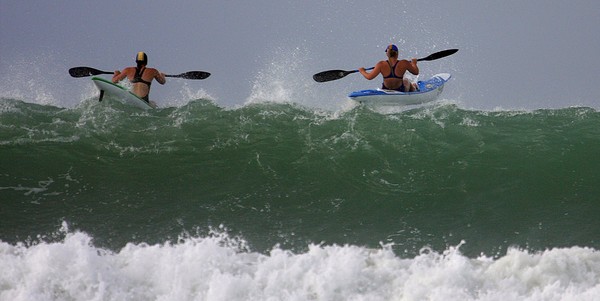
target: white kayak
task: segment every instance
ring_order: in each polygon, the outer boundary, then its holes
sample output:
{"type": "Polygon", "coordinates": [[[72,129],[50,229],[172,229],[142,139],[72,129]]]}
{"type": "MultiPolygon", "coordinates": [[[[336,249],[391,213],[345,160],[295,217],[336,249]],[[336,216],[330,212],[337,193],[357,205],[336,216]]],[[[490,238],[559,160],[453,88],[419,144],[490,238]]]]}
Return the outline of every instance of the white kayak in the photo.
{"type": "Polygon", "coordinates": [[[100,97],[100,101],[107,97],[117,100],[125,104],[131,105],[143,109],[147,109],[156,108],[156,105],[152,102],[149,103],[138,97],[126,88],[122,86],[113,83],[103,78],[97,77],[92,77],[92,80],[101,93],[100,97]]]}
{"type": "Polygon", "coordinates": [[[431,79],[423,81],[418,81],[417,84],[420,91],[412,92],[402,92],[393,90],[375,89],[356,91],[349,94],[349,97],[362,104],[380,106],[390,106],[409,105],[420,104],[436,100],[442,92],[444,85],[451,77],[451,75],[447,73],[435,74],[431,79]]]}

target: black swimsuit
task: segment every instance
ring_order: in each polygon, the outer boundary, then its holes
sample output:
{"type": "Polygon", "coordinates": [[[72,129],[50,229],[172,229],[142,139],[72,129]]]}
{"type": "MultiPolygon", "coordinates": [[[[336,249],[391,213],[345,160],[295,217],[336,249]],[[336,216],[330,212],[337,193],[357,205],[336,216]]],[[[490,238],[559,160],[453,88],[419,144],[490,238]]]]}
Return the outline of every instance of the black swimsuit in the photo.
{"type": "MultiPolygon", "coordinates": [[[[389,61],[386,61],[390,67],[391,69],[391,71],[389,75],[388,76],[384,76],[384,79],[389,78],[396,78],[403,79],[403,77],[400,77],[395,74],[395,68],[397,65],[399,61],[396,61],[396,62],[393,67],[389,61]]],[[[395,89],[390,89],[385,86],[385,83],[382,84],[382,89],[391,90],[395,90],[399,91],[404,92],[404,86],[403,81],[401,85],[399,88],[395,89]]]]}
{"type": "MultiPolygon", "coordinates": [[[[146,68],[145,67],[139,68],[136,67],[136,72],[134,76],[133,80],[131,80],[131,83],[142,83],[146,84],[150,89],[151,83],[142,79],[142,76],[146,68]]],[[[147,102],[149,102],[149,94],[148,93],[145,97],[139,97],[147,102]]]]}

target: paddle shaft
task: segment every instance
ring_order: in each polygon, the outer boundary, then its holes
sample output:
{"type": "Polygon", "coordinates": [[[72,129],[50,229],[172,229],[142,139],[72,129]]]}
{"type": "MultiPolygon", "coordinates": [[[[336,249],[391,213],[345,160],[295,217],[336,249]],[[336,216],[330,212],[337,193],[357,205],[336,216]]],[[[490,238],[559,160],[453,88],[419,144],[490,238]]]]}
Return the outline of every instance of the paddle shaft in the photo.
{"type": "MultiPolygon", "coordinates": [[[[360,71],[358,70],[345,71],[343,70],[330,70],[324,71],[313,75],[313,79],[317,82],[325,82],[340,79],[350,74],[355,73],[360,71]]],[[[439,59],[450,55],[456,53],[459,49],[449,49],[438,52],[434,53],[424,58],[417,59],[417,61],[430,61],[439,59]]],[[[364,70],[370,70],[375,67],[372,67],[364,70]]]]}
{"type": "MultiPolygon", "coordinates": [[[[104,71],[88,67],[76,67],[69,69],[69,74],[73,77],[84,77],[103,74],[115,74],[112,72],[104,71]]],[[[189,71],[181,74],[173,75],[165,74],[165,77],[170,77],[188,79],[204,79],[210,76],[210,72],[198,71],[189,71]]]]}

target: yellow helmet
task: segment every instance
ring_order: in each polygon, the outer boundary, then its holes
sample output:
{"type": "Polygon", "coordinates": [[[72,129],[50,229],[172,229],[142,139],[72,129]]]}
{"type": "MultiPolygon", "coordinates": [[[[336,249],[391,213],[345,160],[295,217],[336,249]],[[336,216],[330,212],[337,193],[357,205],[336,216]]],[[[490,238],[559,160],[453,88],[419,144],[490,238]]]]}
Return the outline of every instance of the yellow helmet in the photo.
{"type": "Polygon", "coordinates": [[[148,64],[147,63],[148,59],[147,55],[143,52],[142,53],[141,51],[137,53],[136,58],[136,63],[148,64]]]}

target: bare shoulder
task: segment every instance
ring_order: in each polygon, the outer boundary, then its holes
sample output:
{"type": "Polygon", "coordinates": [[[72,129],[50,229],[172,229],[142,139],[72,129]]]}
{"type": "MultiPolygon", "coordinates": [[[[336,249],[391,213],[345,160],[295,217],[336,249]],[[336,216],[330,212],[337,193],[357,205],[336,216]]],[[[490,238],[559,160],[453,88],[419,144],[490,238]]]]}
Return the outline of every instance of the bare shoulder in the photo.
{"type": "Polygon", "coordinates": [[[159,72],[157,69],[153,68],[147,68],[145,69],[153,73],[154,74],[158,74],[159,72]]]}
{"type": "Polygon", "coordinates": [[[410,61],[406,60],[407,59],[403,59],[398,61],[398,65],[400,68],[404,68],[408,69],[411,65],[410,61]]]}
{"type": "Polygon", "coordinates": [[[387,61],[382,60],[380,61],[375,65],[378,66],[382,66],[387,65],[387,61]]]}
{"type": "Polygon", "coordinates": [[[123,72],[126,73],[131,72],[135,72],[135,67],[127,67],[123,69],[123,72]]]}

